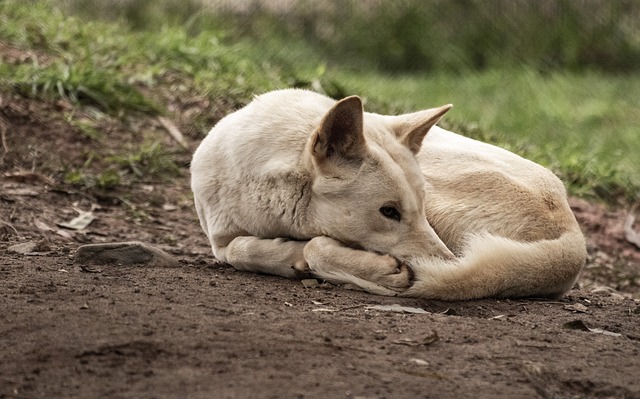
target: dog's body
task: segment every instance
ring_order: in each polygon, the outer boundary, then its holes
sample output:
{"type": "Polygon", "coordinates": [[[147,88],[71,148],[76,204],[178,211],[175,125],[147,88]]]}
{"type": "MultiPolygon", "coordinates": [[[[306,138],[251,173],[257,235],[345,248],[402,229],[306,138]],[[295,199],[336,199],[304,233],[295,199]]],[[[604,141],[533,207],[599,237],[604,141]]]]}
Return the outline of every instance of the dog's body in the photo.
{"type": "Polygon", "coordinates": [[[292,277],[307,273],[339,282],[349,282],[375,293],[449,299],[465,299],[489,296],[549,296],[562,294],[572,286],[586,258],[584,240],[566,200],[564,187],[551,172],[512,153],[433,127],[450,106],[399,116],[387,116],[365,113],[357,96],[336,102],[324,96],[301,90],[282,90],[259,96],[246,107],[224,118],[214,127],[195,153],[192,164],[192,184],[198,216],[216,257],[240,269],[292,277]],[[411,274],[406,262],[416,275],[412,285],[411,274]]]}
{"type": "Polygon", "coordinates": [[[568,204],[564,186],[554,174],[541,166],[500,148],[473,140],[435,127],[428,135],[418,156],[419,163],[426,178],[425,201],[427,219],[444,242],[459,257],[450,263],[432,259],[419,259],[412,262],[416,283],[402,295],[447,299],[465,299],[492,296],[559,296],[573,286],[586,259],[586,247],[583,235],[568,204]]]}

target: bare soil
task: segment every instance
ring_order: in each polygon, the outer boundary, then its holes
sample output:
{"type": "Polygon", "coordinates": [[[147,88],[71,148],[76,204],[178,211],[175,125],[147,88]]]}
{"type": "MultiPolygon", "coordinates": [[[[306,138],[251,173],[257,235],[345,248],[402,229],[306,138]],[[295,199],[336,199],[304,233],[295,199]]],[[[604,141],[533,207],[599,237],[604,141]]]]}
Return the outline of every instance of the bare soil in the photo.
{"type": "MultiPolygon", "coordinates": [[[[190,151],[174,151],[183,175],[172,179],[130,180],[127,186],[108,191],[62,184],[64,170],[85,165],[90,154],[104,154],[144,140],[125,121],[102,127],[110,138],[99,141],[83,138],[62,116],[70,104],[29,101],[8,93],[0,95],[0,128],[5,139],[0,151],[0,398],[154,398],[177,397],[235,398],[252,397],[277,398],[584,398],[640,398],[640,250],[624,239],[623,225],[629,211],[573,199],[572,206],[589,241],[590,260],[577,287],[560,300],[525,299],[448,302],[382,297],[324,284],[308,289],[299,281],[241,272],[215,261],[192,208],[186,167],[190,151]],[[74,263],[74,249],[85,243],[128,241],[141,240],[168,251],[181,261],[180,268],[128,267],[117,265],[94,266],[74,263]],[[69,230],[56,225],[76,217],[77,210],[92,211],[96,219],[84,230],[69,230]],[[39,246],[27,256],[8,252],[7,247],[24,242],[36,242],[39,246]],[[428,313],[397,313],[372,306],[391,305],[422,309],[428,313]]],[[[164,134],[150,116],[140,125],[160,139],[164,134]]],[[[104,168],[98,158],[89,168],[104,168]]],[[[181,130],[190,131],[177,115],[181,130]]],[[[196,137],[188,137],[193,149],[197,143],[196,137]]],[[[166,144],[178,148],[167,137],[166,144]]]]}

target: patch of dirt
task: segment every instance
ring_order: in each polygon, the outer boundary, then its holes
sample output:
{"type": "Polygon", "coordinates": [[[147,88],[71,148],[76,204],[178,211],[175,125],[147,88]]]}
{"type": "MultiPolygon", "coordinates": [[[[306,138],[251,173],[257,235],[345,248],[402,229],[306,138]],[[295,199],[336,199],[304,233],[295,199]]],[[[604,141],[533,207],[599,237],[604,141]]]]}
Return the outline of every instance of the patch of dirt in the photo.
{"type": "Polygon", "coordinates": [[[589,258],[580,282],[580,286],[594,290],[611,288],[636,298],[640,298],[640,248],[625,239],[625,222],[630,215],[635,216],[636,222],[631,226],[636,232],[640,230],[640,219],[638,210],[621,208],[614,209],[599,205],[575,198],[570,198],[570,204],[587,238],[589,258]]]}
{"type": "MultiPolygon", "coordinates": [[[[54,104],[22,100],[4,94],[0,103],[0,119],[5,126],[7,148],[0,151],[0,398],[75,397],[218,397],[308,397],[381,398],[404,397],[560,398],[569,397],[640,398],[640,250],[625,240],[622,227],[628,212],[574,199],[571,203],[589,241],[589,262],[577,287],[561,300],[489,300],[450,302],[381,297],[326,285],[307,289],[298,281],[241,272],[215,261],[193,210],[185,161],[190,153],[176,151],[183,174],[172,181],[133,181],[128,187],[112,192],[99,192],[62,185],[62,171],[69,162],[83,163],[88,150],[101,151],[99,143],[76,135],[54,104]],[[179,268],[129,267],[114,265],[84,267],[73,262],[74,251],[80,244],[140,240],[170,252],[182,262],[179,268]],[[79,211],[92,212],[96,219],[86,229],[74,231],[56,225],[75,217],[79,211]],[[37,252],[22,256],[6,250],[12,244],[38,241],[37,252]],[[396,304],[428,311],[422,314],[388,312],[371,306],[396,304]]],[[[110,145],[140,139],[118,126],[109,131],[110,145]]]]}

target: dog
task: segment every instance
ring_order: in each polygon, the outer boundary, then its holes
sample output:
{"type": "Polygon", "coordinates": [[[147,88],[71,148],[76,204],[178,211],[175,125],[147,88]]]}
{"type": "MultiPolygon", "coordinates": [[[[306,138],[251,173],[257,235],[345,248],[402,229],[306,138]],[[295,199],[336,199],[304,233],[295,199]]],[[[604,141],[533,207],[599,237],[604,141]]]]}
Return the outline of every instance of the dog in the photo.
{"type": "Polygon", "coordinates": [[[194,153],[191,170],[195,207],[202,227],[211,244],[214,257],[238,269],[295,278],[309,275],[339,283],[349,283],[375,294],[454,300],[488,297],[559,296],[572,287],[586,259],[585,241],[566,200],[564,185],[549,170],[505,150],[452,133],[435,126],[451,105],[395,116],[365,113],[360,98],[353,96],[337,101],[308,90],[286,89],[260,95],[245,107],[219,120],[194,153]]]}

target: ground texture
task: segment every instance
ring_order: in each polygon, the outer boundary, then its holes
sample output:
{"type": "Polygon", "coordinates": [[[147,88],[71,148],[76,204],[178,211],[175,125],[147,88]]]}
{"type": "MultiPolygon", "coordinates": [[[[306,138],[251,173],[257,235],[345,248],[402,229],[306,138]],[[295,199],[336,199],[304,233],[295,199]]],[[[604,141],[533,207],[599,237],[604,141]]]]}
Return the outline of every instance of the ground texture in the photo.
{"type": "MultiPolygon", "coordinates": [[[[0,127],[3,139],[0,154],[0,398],[104,397],[151,398],[173,397],[240,398],[246,397],[371,398],[494,398],[640,398],[640,250],[625,239],[624,226],[630,211],[622,207],[611,208],[572,198],[571,204],[589,241],[589,260],[578,286],[562,299],[552,301],[532,299],[447,302],[382,297],[323,284],[308,289],[299,281],[240,272],[214,260],[191,205],[186,168],[190,151],[176,151],[183,174],[169,180],[132,179],[126,187],[103,191],[63,184],[62,173],[71,166],[102,168],[98,160],[90,167],[86,159],[106,146],[142,141],[142,137],[127,135],[132,126],[107,126],[113,140],[100,142],[81,136],[60,116],[69,104],[29,102],[5,93],[0,99],[0,127]],[[74,250],[84,243],[118,242],[136,239],[166,250],[180,260],[180,267],[169,268],[75,263],[74,250]],[[58,226],[76,217],[81,210],[95,218],[86,228],[75,230],[58,226]],[[8,251],[10,245],[33,242],[36,246],[26,255],[8,251]]],[[[144,129],[153,131],[159,124],[149,119],[144,129]]]]}

